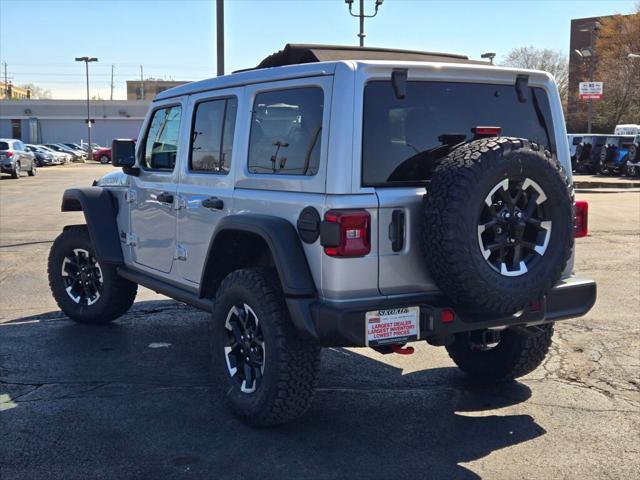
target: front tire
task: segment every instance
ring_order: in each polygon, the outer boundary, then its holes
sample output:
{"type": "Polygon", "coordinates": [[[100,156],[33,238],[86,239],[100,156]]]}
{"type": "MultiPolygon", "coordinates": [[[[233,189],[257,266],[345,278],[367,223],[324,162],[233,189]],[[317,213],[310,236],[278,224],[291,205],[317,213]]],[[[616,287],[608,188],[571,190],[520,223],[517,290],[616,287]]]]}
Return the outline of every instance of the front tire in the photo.
{"type": "Polygon", "coordinates": [[[315,387],[319,368],[320,348],[316,342],[301,338],[293,327],[281,289],[278,275],[270,268],[250,268],[233,272],[226,277],[218,290],[212,317],[210,342],[214,372],[224,402],[242,421],[251,426],[262,427],[286,423],[300,417],[310,405],[315,387]]]}
{"type": "Polygon", "coordinates": [[[19,162],[16,162],[14,168],[13,173],[12,171],[11,177],[14,179],[19,179],[21,175],[21,166],[19,162]]]}
{"type": "Polygon", "coordinates": [[[458,334],[453,344],[446,347],[449,355],[459,368],[475,380],[489,383],[510,381],[534,371],[543,361],[547,354],[552,341],[553,329],[553,324],[547,324],[537,327],[522,327],[510,328],[502,332],[499,342],[494,347],[488,347],[479,340],[480,332],[469,332],[458,334]]]}
{"type": "Polygon", "coordinates": [[[108,156],[104,155],[103,155],[99,157],[99,160],[101,164],[107,164],[111,162],[110,158],[108,156]]]}
{"type": "Polygon", "coordinates": [[[73,320],[80,323],[97,324],[106,324],[125,314],[135,300],[138,285],[118,276],[115,265],[99,264],[86,226],[73,226],[63,231],[54,242],[49,255],[48,264],[48,274],[51,291],[60,309],[73,320]]]}
{"type": "Polygon", "coordinates": [[[34,176],[36,175],[37,171],[36,161],[34,160],[32,163],[31,168],[28,172],[28,175],[33,177],[34,176]]]}

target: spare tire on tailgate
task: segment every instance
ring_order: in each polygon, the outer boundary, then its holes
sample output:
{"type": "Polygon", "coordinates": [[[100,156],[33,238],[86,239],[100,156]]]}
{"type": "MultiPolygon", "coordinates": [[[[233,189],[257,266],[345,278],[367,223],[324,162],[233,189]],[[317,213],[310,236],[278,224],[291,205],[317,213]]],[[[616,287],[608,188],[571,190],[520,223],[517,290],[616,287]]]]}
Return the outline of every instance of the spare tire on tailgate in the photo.
{"type": "Polygon", "coordinates": [[[443,293],[459,308],[479,313],[508,314],[514,313],[531,303],[538,302],[558,282],[572,252],[574,207],[572,187],[562,166],[549,152],[528,140],[502,137],[476,140],[455,149],[437,166],[424,199],[424,218],[423,247],[427,265],[434,280],[443,293]]]}

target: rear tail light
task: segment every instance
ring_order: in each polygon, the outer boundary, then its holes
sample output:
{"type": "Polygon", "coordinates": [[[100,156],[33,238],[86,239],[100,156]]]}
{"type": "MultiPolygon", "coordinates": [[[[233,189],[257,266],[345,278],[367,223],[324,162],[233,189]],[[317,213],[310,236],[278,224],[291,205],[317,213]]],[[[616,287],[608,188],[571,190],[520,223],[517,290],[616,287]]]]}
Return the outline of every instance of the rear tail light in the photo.
{"type": "Polygon", "coordinates": [[[440,313],[440,319],[441,323],[452,323],[455,319],[455,313],[453,310],[449,309],[442,309],[440,313]]]}
{"type": "Polygon", "coordinates": [[[11,158],[13,156],[13,152],[11,151],[7,151],[6,153],[6,157],[9,158],[11,158]]]}
{"type": "Polygon", "coordinates": [[[369,254],[371,250],[370,239],[371,218],[369,213],[365,210],[331,210],[325,213],[324,220],[321,226],[321,242],[327,255],[335,257],[350,257],[363,256],[369,254]]]}
{"type": "Polygon", "coordinates": [[[575,212],[574,233],[574,237],[577,238],[586,237],[588,234],[588,201],[575,201],[575,212]]]}

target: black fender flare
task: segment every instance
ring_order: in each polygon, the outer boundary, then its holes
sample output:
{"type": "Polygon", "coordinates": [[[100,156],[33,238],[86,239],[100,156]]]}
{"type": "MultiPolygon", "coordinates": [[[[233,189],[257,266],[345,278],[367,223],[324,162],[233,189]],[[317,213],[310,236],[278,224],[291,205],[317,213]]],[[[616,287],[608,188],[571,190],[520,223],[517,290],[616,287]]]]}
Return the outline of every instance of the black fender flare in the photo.
{"type": "Polygon", "coordinates": [[[101,263],[119,265],[123,265],[123,258],[116,218],[118,210],[116,200],[109,191],[101,187],[91,187],[67,189],[63,195],[61,208],[62,212],[75,211],[83,211],[91,240],[94,247],[97,260],[101,263]]]}
{"type": "Polygon", "coordinates": [[[200,284],[201,291],[210,269],[215,268],[216,241],[220,239],[223,232],[236,231],[250,233],[260,237],[269,248],[282,284],[282,288],[285,296],[303,297],[304,296],[316,296],[316,288],[307,261],[304,251],[295,228],[290,222],[282,218],[263,214],[239,214],[225,217],[220,220],[210,242],[200,284]]]}

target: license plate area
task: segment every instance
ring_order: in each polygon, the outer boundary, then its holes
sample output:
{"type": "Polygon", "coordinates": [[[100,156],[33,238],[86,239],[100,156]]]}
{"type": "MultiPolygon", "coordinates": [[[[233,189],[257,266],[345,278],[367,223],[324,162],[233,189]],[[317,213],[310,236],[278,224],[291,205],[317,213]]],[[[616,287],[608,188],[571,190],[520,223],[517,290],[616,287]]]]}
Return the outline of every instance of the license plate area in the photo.
{"type": "Polygon", "coordinates": [[[392,344],[396,343],[400,344],[419,339],[420,313],[420,308],[416,306],[414,307],[404,307],[378,310],[366,312],[365,320],[366,336],[366,342],[367,346],[376,346],[392,344]]]}

